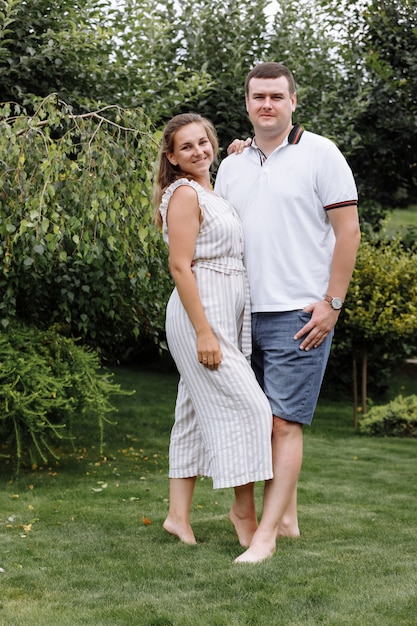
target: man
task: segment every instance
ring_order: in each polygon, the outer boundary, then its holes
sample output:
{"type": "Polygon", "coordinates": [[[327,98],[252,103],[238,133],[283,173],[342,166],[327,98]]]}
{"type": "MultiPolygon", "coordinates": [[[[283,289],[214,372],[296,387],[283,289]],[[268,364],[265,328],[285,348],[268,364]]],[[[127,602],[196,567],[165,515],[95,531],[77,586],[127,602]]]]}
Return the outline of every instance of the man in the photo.
{"type": "Polygon", "coordinates": [[[278,63],[261,63],[248,74],[245,85],[246,108],[255,133],[251,145],[240,154],[231,154],[220,164],[214,191],[231,202],[242,219],[245,236],[245,257],[251,293],[253,346],[252,363],[258,379],[270,402],[273,414],[272,446],[274,478],[266,482],[262,518],[246,551],[235,562],[258,562],[274,554],[277,536],[298,536],[297,501],[297,483],[302,464],[303,426],[311,424],[328,358],[334,329],[340,313],[353,270],[360,239],[357,205],[357,190],[350,168],[340,151],[330,140],[307,131],[291,121],[296,107],[296,94],[294,78],[288,68],[278,63]]]}

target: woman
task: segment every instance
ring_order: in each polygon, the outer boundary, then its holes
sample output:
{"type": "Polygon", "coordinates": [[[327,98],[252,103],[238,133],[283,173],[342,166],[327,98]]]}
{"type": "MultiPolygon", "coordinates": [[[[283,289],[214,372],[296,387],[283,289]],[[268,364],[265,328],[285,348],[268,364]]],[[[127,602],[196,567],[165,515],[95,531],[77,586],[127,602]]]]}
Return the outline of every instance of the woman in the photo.
{"type": "Polygon", "coordinates": [[[243,264],[243,239],[240,221],[231,205],[213,192],[210,181],[210,168],[218,148],[215,130],[209,121],[196,114],[181,114],[170,120],[163,133],[155,195],[156,218],[169,249],[169,268],[176,286],[167,305],[166,331],[169,348],[180,374],[174,424],[170,444],[170,506],[163,528],[186,543],[196,543],[189,516],[195,481],[198,475],[211,476],[214,488],[235,487],[235,500],[229,514],[242,546],[248,546],[257,526],[253,487],[255,482],[272,478],[271,441],[272,416],[269,404],[258,384],[246,357],[250,352],[250,314],[248,286],[243,264]]]}

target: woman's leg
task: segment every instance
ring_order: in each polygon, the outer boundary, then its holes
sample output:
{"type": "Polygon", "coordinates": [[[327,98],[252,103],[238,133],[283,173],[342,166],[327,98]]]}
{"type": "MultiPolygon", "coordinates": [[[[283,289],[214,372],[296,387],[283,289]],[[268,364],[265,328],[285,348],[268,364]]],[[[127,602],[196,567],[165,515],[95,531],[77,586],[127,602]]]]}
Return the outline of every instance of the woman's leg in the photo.
{"type": "Polygon", "coordinates": [[[248,483],[248,484],[234,488],[235,496],[235,500],[230,510],[229,515],[231,521],[234,526],[241,546],[248,547],[256,530],[258,525],[254,497],[254,483],[248,483]]]}
{"type": "Polygon", "coordinates": [[[169,511],[163,526],[166,531],[176,536],[184,543],[195,544],[196,540],[190,524],[190,511],[195,483],[197,475],[206,475],[205,451],[202,445],[200,432],[196,422],[194,409],[189,396],[187,388],[182,379],[180,379],[175,410],[175,422],[171,432],[170,451],[170,498],[169,511]]]}
{"type": "Polygon", "coordinates": [[[170,478],[170,502],[168,515],[163,525],[164,529],[169,533],[178,537],[183,542],[189,544],[195,544],[196,540],[190,524],[190,511],[196,478],[193,477],[189,478],[170,478]]]}

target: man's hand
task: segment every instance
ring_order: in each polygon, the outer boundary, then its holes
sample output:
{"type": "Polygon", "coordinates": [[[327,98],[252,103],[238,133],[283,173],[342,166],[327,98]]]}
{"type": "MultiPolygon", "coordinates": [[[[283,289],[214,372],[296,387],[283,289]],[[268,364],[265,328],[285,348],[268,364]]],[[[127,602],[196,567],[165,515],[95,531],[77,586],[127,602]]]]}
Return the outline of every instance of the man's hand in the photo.
{"type": "Polygon", "coordinates": [[[294,341],[304,337],[299,349],[307,351],[320,345],[332,331],[338,319],[340,311],[333,310],[327,301],[322,301],[307,306],[304,311],[312,314],[310,321],[295,334],[294,341]]]}

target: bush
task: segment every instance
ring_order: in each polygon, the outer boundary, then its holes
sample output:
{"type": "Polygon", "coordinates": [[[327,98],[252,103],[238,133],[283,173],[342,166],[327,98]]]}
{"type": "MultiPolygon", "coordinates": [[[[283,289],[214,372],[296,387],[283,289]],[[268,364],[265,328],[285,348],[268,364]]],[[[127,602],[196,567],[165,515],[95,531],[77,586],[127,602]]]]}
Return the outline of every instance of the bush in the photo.
{"type": "Polygon", "coordinates": [[[158,144],[150,123],[140,110],[124,110],[114,107],[78,116],[73,114],[70,107],[52,95],[42,102],[31,117],[14,104],[0,106],[0,324],[5,328],[16,319],[45,330],[57,323],[67,325],[70,334],[100,352],[101,356],[115,362],[122,360],[142,342],[157,341],[164,324],[165,304],[172,288],[166,260],[167,249],[154,224],[152,202],[152,177],[158,144]]]}
{"type": "Polygon", "coordinates": [[[400,395],[387,404],[382,406],[373,406],[365,417],[359,422],[359,430],[362,434],[378,436],[407,437],[417,437],[417,395],[412,395],[404,397],[400,395]]]}
{"type": "Polygon", "coordinates": [[[97,418],[101,455],[103,446],[104,423],[110,423],[108,415],[115,410],[110,401],[111,394],[128,394],[110,380],[112,375],[101,373],[98,354],[81,346],[73,339],[62,336],[56,326],[44,331],[14,323],[0,335],[0,439],[11,448],[11,454],[16,457],[17,472],[22,464],[24,455],[28,454],[33,465],[41,458],[45,463],[50,456],[59,458],[54,447],[61,439],[72,439],[72,428],[76,421],[92,414],[97,418]]]}

